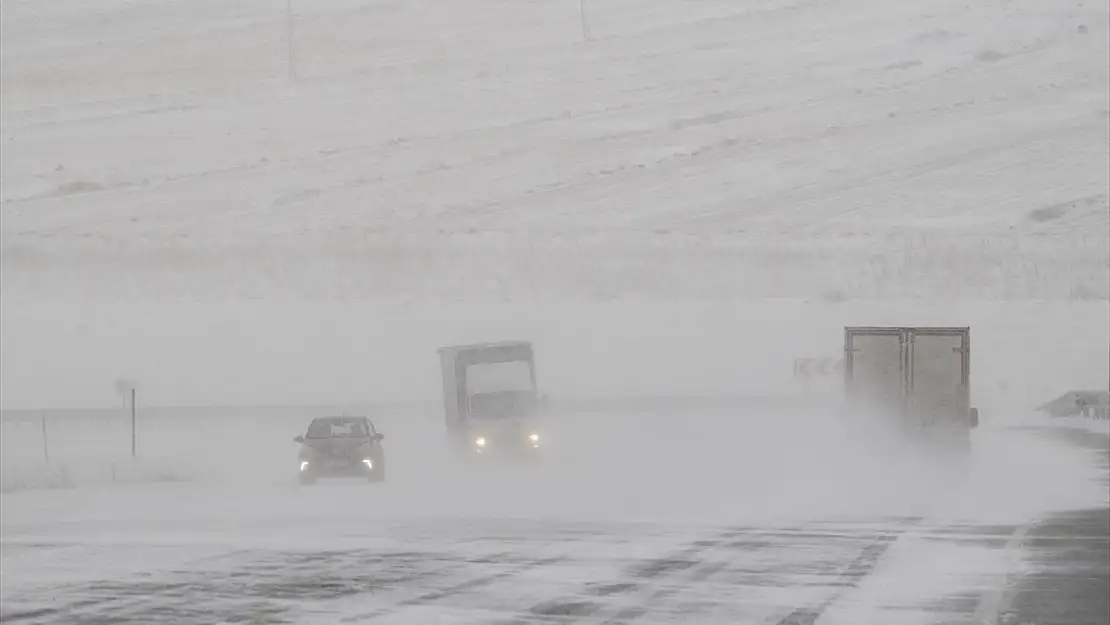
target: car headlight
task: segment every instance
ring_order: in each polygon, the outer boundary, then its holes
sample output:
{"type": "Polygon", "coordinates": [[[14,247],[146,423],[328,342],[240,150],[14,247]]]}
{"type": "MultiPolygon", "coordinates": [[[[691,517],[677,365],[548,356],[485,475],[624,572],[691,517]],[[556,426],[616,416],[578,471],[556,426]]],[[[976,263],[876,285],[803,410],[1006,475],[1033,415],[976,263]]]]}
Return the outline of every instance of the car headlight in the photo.
{"type": "Polygon", "coordinates": [[[366,458],[361,461],[368,467],[368,468],[373,469],[373,464],[372,459],[368,458],[366,458]]]}
{"type": "Polygon", "coordinates": [[[480,447],[484,447],[486,444],[486,439],[483,437],[479,437],[475,440],[475,444],[480,447]]]}
{"type": "Polygon", "coordinates": [[[305,471],[309,465],[310,464],[306,461],[301,461],[300,466],[300,471],[305,471]]]}
{"type": "Polygon", "coordinates": [[[529,440],[533,443],[538,443],[540,436],[534,433],[529,435],[529,440]]]}

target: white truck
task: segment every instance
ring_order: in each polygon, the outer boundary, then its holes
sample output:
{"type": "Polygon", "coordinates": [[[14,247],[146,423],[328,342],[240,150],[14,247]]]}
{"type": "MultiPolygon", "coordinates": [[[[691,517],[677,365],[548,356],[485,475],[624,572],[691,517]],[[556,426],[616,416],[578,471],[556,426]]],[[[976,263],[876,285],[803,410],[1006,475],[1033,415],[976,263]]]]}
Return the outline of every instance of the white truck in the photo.
{"type": "Polygon", "coordinates": [[[442,347],[438,351],[441,364],[445,417],[449,443],[456,452],[485,456],[509,454],[532,456],[538,455],[540,446],[539,418],[546,404],[538,389],[533,345],[526,341],[503,341],[499,342],[442,347]]]}
{"type": "Polygon", "coordinates": [[[961,452],[970,450],[970,431],[978,426],[978,409],[970,406],[970,329],[966,327],[856,327],[845,327],[844,344],[844,375],[846,407],[852,415],[870,417],[872,423],[903,441],[925,444],[932,449],[935,445],[961,452]]]}

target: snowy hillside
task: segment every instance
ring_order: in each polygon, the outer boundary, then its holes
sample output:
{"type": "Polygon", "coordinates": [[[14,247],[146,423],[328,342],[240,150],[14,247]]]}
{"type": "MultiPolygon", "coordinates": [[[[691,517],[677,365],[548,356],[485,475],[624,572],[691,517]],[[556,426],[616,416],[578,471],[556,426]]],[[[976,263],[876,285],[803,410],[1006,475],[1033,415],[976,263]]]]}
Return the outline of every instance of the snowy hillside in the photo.
{"type": "Polygon", "coordinates": [[[538,340],[555,392],[727,393],[788,386],[791,358],[836,355],[840,325],[859,322],[971,324],[984,339],[976,353],[992,367],[976,376],[987,389],[1003,380],[1035,397],[1105,380],[1108,283],[1108,10],[1103,2],[834,0],[586,0],[586,42],[578,3],[419,0],[311,3],[272,1],[71,2],[6,0],[3,6],[2,323],[4,405],[109,405],[116,375],[142,376],[165,392],[149,402],[346,401],[435,389],[426,354],[440,343],[517,335],[538,340]],[[1068,336],[1038,338],[1039,358],[1020,348],[1048,328],[1068,336]],[[1069,300],[1073,305],[996,303],[1019,300],[1069,300]],[[581,367],[604,363],[606,376],[581,367]]]}
{"type": "Polygon", "coordinates": [[[12,0],[3,5],[3,279],[13,292],[81,290],[87,296],[259,297],[280,292],[316,298],[427,294],[521,296],[523,291],[612,296],[628,293],[705,297],[949,297],[1106,299],[1108,217],[1107,9],[1103,3],[826,1],[596,0],[585,3],[590,42],[583,41],[578,3],[388,2],[293,3],[294,81],[288,77],[287,20],[283,2],[71,3],[12,0]]]}

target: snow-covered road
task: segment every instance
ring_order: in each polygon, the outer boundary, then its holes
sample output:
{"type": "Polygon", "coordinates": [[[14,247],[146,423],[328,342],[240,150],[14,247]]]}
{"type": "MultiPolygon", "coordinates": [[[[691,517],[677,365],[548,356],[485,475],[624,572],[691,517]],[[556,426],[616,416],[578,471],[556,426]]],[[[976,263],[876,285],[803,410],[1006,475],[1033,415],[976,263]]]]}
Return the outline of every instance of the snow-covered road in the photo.
{"type": "MultiPolygon", "coordinates": [[[[89,566],[99,569],[94,579],[82,581],[52,576],[6,600],[6,622],[154,622],[164,617],[173,622],[379,622],[386,623],[581,622],[671,622],[690,618],[724,622],[760,623],[774,618],[793,624],[803,611],[819,609],[869,572],[902,529],[900,524],[820,525],[773,528],[735,526],[702,531],[655,525],[530,522],[524,521],[408,522],[383,528],[354,516],[306,523],[296,531],[269,531],[270,546],[247,543],[223,550],[184,538],[175,544],[171,529],[122,540],[5,544],[5,566],[16,573],[24,585],[35,579],[19,561],[35,560],[41,569],[74,571],[89,566]]],[[[260,527],[237,527],[230,532],[266,532],[260,527]]],[[[331,491],[330,496],[364,496],[331,491]]]]}
{"type": "MultiPolygon", "coordinates": [[[[305,489],[294,484],[286,454],[247,452],[274,472],[232,481],[216,470],[191,482],[113,485],[72,490],[11,493],[3,496],[2,589],[5,623],[267,622],[280,623],[656,623],[907,624],[972,623],[1009,603],[1007,582],[1025,570],[1020,541],[1036,523],[1057,511],[1106,505],[1102,468],[1077,450],[1030,429],[996,426],[977,432],[975,453],[966,475],[865,453],[831,428],[804,421],[784,426],[779,417],[730,424],[713,415],[686,420],[682,429],[616,416],[589,415],[589,431],[582,420],[565,427],[542,463],[519,467],[461,466],[435,459],[421,438],[434,427],[392,425],[390,481],[381,485],[336,480],[305,489]]],[[[220,460],[226,447],[194,451],[225,471],[234,465],[220,460]]],[[[254,422],[241,435],[260,430],[254,422]]]]}

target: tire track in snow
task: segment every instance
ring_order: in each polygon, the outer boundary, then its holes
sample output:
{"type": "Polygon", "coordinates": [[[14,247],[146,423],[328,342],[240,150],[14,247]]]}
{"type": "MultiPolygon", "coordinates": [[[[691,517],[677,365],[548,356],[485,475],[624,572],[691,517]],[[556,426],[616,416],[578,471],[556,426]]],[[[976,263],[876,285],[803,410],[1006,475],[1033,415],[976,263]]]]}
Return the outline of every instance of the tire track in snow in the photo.
{"type": "MultiPolygon", "coordinates": [[[[304,602],[320,602],[416,585],[422,586],[437,579],[471,572],[473,566],[514,559],[514,553],[503,551],[475,557],[427,552],[359,550],[294,553],[279,553],[215,570],[191,567],[156,577],[146,575],[120,580],[105,580],[52,590],[69,600],[64,604],[49,607],[35,605],[2,612],[2,623],[73,623],[234,622],[289,622],[287,616],[304,609],[304,602]]],[[[528,560],[506,572],[484,576],[400,602],[405,603],[444,597],[535,567],[538,561],[528,560]]],[[[222,557],[234,563],[242,551],[222,557]]],[[[212,561],[206,558],[192,564],[212,561]]]]}
{"type": "Polygon", "coordinates": [[[704,565],[696,558],[707,550],[725,545],[738,536],[747,534],[750,530],[731,528],[709,537],[692,542],[684,548],[669,555],[637,561],[628,572],[631,579],[611,582],[593,582],[588,584],[578,593],[536,603],[516,618],[504,621],[499,625],[523,625],[550,620],[559,622],[582,623],[585,619],[601,614],[608,607],[601,601],[610,597],[643,596],[644,590],[693,570],[695,575],[704,565]]]}
{"type": "Polygon", "coordinates": [[[837,575],[831,585],[839,589],[831,596],[815,605],[799,607],[784,616],[772,621],[776,625],[814,625],[827,609],[838,600],[849,590],[855,588],[874,570],[882,556],[896,541],[908,531],[922,522],[923,517],[915,517],[910,519],[896,531],[882,535],[867,544],[855,559],[848,563],[837,575]]]}
{"type": "MultiPolygon", "coordinates": [[[[499,622],[499,625],[526,625],[546,622],[573,623],[577,625],[626,625],[651,614],[667,600],[696,588],[719,574],[731,571],[758,576],[773,576],[781,573],[779,564],[757,566],[749,563],[738,568],[731,557],[704,558],[715,550],[740,549],[753,553],[779,546],[800,545],[798,541],[779,542],[773,539],[806,538],[825,538],[833,535],[803,528],[784,528],[771,532],[754,529],[731,528],[694,542],[685,548],[666,556],[641,560],[627,570],[627,577],[614,581],[588,583],[580,592],[535,604],[517,617],[499,622]]],[[[815,605],[796,609],[771,621],[775,625],[812,625],[829,605],[869,574],[890,545],[921,521],[921,517],[900,519],[890,531],[863,537],[864,546],[855,558],[832,573],[836,577],[826,585],[837,589],[832,596],[815,605]]],[[[687,608],[696,608],[697,602],[686,602],[687,608]]],[[[679,610],[683,619],[690,615],[679,610]]],[[[819,563],[806,568],[822,567],[819,563]]]]}
{"type": "Polygon", "coordinates": [[[527,561],[523,564],[505,570],[476,577],[439,589],[425,592],[413,597],[403,600],[391,607],[365,612],[342,618],[339,622],[344,623],[359,623],[394,615],[408,607],[415,607],[424,605],[457,595],[463,592],[489,585],[502,580],[520,575],[539,568],[553,565],[566,559],[566,556],[554,556],[527,561]]]}

